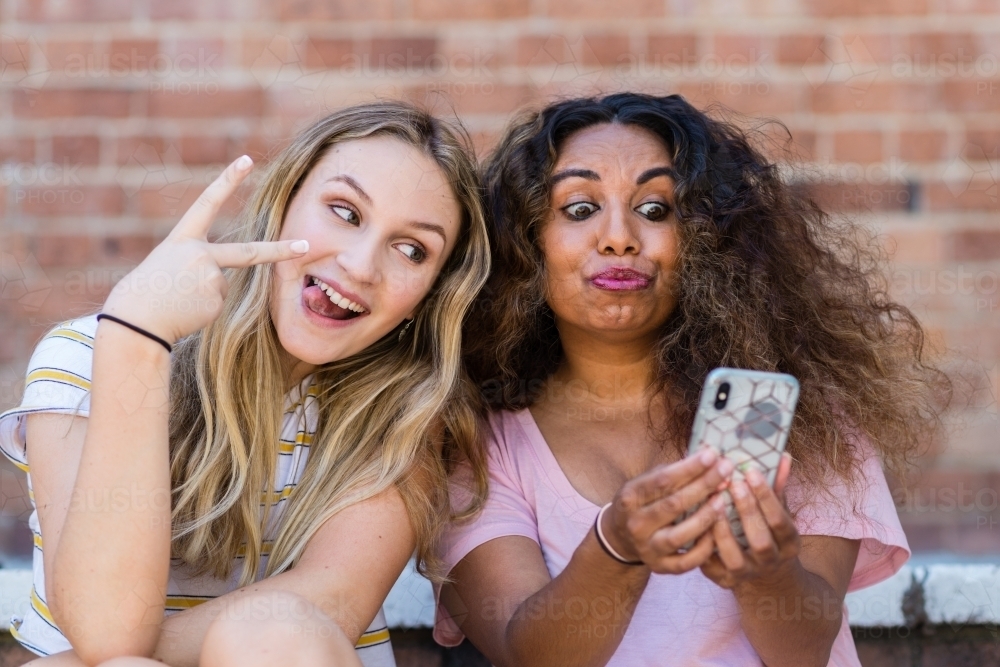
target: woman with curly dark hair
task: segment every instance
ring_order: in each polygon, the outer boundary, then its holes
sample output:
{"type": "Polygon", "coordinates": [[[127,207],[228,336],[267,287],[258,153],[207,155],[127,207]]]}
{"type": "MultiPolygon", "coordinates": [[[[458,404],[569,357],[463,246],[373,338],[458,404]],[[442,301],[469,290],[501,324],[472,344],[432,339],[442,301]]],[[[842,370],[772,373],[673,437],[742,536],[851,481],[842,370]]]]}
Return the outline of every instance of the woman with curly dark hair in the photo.
{"type": "MultiPolygon", "coordinates": [[[[467,327],[468,364],[492,411],[486,432],[492,486],[484,510],[471,522],[452,526],[440,549],[451,576],[440,592],[436,637],[442,644],[457,644],[465,634],[495,665],[859,665],[846,614],[845,593],[889,578],[910,555],[882,469],[901,472],[921,444],[939,427],[940,404],[950,390],[947,378],[925,361],[922,328],[910,312],[887,297],[876,254],[853,227],[836,224],[778,172],[737,127],[714,119],[679,98],[623,94],[555,103],[512,124],[484,169],[494,268],[467,327]],[[684,458],[705,375],[721,366],[790,373],[802,384],[798,409],[773,489],[753,470],[741,482],[731,478],[732,465],[709,450],[684,458]],[[722,490],[727,487],[742,519],[748,547],[740,547],[723,517],[722,490]]],[[[453,488],[457,503],[470,496],[458,482],[453,488]]]]}

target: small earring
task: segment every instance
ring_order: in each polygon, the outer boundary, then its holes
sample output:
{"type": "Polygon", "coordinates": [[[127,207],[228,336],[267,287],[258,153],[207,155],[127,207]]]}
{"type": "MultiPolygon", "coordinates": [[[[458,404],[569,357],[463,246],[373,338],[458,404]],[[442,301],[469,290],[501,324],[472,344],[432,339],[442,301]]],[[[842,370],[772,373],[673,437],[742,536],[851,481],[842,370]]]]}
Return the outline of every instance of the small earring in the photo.
{"type": "Polygon", "coordinates": [[[413,319],[409,319],[399,333],[397,340],[397,342],[401,342],[404,336],[412,323],[413,319]]]}

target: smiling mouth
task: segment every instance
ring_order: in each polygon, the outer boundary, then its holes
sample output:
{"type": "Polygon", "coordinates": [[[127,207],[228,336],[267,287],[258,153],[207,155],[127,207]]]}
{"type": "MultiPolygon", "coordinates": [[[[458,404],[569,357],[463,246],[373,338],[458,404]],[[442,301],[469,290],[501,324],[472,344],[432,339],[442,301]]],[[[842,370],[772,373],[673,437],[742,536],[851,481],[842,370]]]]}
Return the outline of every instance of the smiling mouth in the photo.
{"type": "Polygon", "coordinates": [[[316,277],[306,275],[303,292],[303,300],[307,308],[314,313],[323,317],[336,320],[350,320],[368,314],[368,310],[340,294],[329,285],[316,277]]]}

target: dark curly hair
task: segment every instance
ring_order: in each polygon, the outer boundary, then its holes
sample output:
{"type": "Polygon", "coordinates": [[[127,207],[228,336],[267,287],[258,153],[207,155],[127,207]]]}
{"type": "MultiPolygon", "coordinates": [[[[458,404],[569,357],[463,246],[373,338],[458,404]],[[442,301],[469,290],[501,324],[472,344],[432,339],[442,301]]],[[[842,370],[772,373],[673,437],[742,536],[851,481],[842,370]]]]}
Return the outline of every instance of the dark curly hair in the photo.
{"type": "Polygon", "coordinates": [[[689,436],[703,382],[712,369],[723,366],[788,373],[799,379],[802,389],[788,446],[801,479],[828,489],[831,470],[855,489],[861,464],[848,428],[868,438],[891,473],[904,474],[916,453],[940,432],[942,411],[951,398],[951,380],[928,360],[923,329],[911,311],[889,298],[880,247],[859,225],[830,217],[799,187],[789,182],[735,124],[710,117],[677,95],[661,97],[622,92],[605,97],[565,100],[519,118],[511,125],[484,167],[485,198],[493,257],[491,275],[467,322],[465,338],[467,365],[489,408],[518,410],[531,405],[564,356],[552,312],[545,300],[543,255],[538,240],[540,227],[550,214],[550,177],[562,144],[571,134],[596,124],[615,123],[640,127],[663,139],[676,172],[675,211],[681,241],[676,279],[676,307],[662,327],[654,354],[656,388],[672,398],[663,442],[682,452],[689,436]]]}

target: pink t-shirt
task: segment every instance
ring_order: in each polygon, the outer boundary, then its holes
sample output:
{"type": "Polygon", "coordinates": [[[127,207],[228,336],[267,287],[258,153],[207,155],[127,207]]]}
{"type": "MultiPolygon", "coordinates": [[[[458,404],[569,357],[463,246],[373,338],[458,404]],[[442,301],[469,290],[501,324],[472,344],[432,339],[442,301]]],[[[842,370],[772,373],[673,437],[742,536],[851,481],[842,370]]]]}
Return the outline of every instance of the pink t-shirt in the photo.
{"type": "MultiPolygon", "coordinates": [[[[562,571],[594,523],[599,507],[578,494],[565,476],[528,410],[498,413],[492,417],[493,436],[489,445],[490,493],[483,512],[471,523],[449,527],[442,543],[442,556],[450,570],[479,544],[504,536],[524,536],[539,543],[550,576],[555,577],[562,571]]],[[[607,665],[617,667],[635,667],[645,665],[762,665],[760,660],[741,628],[739,610],[731,592],[718,586],[697,569],[680,575],[652,575],[619,647],[607,665]]],[[[870,445],[862,442],[860,447],[866,484],[852,504],[848,490],[835,488],[802,507],[803,493],[792,475],[787,494],[790,507],[800,507],[795,523],[802,535],[828,535],[862,540],[849,591],[869,586],[892,576],[909,558],[909,550],[879,461],[870,445]]],[[[842,627],[834,643],[829,666],[860,667],[844,605],[842,627]]],[[[434,631],[435,641],[446,646],[458,645],[465,635],[439,602],[434,631]]],[[[453,503],[465,502],[469,492],[459,485],[452,485],[453,503]]]]}

